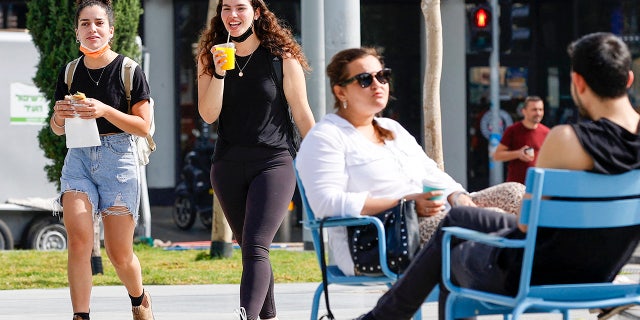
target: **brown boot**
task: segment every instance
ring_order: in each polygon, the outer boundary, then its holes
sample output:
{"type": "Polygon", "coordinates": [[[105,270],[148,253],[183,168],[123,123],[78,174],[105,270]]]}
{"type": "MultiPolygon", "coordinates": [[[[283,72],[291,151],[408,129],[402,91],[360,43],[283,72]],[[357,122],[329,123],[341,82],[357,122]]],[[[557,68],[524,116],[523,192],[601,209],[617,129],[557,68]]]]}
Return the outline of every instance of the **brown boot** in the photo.
{"type": "Polygon", "coordinates": [[[145,290],[142,304],[140,306],[136,306],[132,307],[133,320],[154,320],[154,317],[152,311],[151,299],[149,293],[145,290]]]}

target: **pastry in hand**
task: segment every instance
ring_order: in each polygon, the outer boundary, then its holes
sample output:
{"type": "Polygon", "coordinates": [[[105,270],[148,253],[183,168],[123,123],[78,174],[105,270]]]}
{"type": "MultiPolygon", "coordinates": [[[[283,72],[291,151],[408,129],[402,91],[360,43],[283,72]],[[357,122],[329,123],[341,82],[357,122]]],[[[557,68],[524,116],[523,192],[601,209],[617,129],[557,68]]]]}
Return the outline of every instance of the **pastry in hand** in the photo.
{"type": "Polygon", "coordinates": [[[81,101],[86,99],[86,95],[84,93],[80,92],[76,92],[75,94],[71,95],[67,95],[66,94],[65,99],[73,101],[81,101]]]}

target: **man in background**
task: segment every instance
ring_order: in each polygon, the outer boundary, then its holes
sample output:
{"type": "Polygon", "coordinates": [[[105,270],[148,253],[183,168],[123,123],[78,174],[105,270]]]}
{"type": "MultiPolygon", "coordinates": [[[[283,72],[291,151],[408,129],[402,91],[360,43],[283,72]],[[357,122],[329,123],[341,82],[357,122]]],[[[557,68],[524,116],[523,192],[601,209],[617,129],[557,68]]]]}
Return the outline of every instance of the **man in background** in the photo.
{"type": "Polygon", "coordinates": [[[494,161],[508,161],[507,174],[506,182],[517,182],[524,183],[527,169],[531,167],[535,166],[539,150],[549,130],[550,129],[541,123],[544,113],[544,105],[542,99],[537,96],[529,96],[525,99],[522,111],[524,119],[508,127],[505,131],[500,143],[493,155],[494,161]]]}

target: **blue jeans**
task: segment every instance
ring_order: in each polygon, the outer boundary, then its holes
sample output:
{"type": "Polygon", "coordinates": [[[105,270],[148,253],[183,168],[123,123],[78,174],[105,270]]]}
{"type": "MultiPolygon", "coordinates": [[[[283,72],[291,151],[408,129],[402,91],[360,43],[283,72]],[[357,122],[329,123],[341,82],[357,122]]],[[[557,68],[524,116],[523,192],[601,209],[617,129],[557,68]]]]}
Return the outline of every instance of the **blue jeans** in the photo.
{"type": "Polygon", "coordinates": [[[100,136],[101,145],[95,147],[73,148],[69,149],[64,161],[61,178],[61,193],[57,200],[58,204],[62,205],[62,196],[67,192],[80,192],[86,194],[92,206],[92,214],[97,215],[122,214],[121,212],[107,210],[112,207],[126,207],[136,222],[139,216],[140,192],[140,178],[132,135],[125,133],[100,136]]]}

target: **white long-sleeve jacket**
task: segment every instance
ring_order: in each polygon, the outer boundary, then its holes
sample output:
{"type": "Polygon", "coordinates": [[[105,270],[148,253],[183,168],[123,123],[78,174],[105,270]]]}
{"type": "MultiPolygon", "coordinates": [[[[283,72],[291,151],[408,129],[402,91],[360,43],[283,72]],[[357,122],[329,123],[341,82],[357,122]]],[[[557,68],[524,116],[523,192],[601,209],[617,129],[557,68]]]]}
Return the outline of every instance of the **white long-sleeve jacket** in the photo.
{"type": "MultiPolygon", "coordinates": [[[[340,216],[344,217],[359,216],[368,196],[375,198],[401,198],[409,194],[422,192],[423,181],[437,181],[437,185],[445,185],[445,197],[455,191],[464,191],[463,187],[447,174],[438,168],[436,163],[428,157],[412,135],[407,132],[398,122],[387,118],[374,118],[380,126],[395,133],[395,140],[385,141],[385,145],[376,145],[361,134],[346,120],[335,114],[328,114],[310,130],[304,139],[296,159],[296,167],[305,189],[307,198],[316,218],[340,216]]],[[[354,275],[354,267],[348,247],[346,228],[330,228],[328,232],[331,251],[334,261],[346,275],[354,275]]]]}

